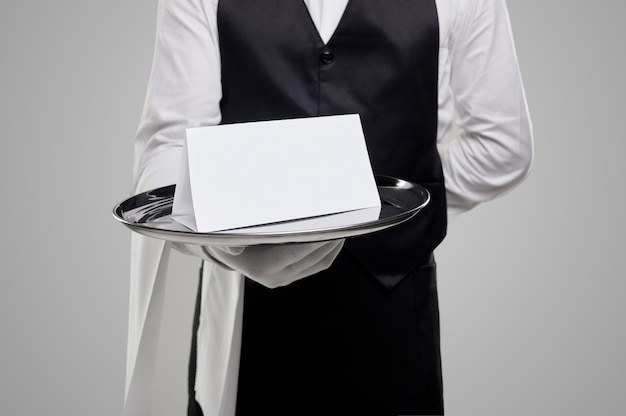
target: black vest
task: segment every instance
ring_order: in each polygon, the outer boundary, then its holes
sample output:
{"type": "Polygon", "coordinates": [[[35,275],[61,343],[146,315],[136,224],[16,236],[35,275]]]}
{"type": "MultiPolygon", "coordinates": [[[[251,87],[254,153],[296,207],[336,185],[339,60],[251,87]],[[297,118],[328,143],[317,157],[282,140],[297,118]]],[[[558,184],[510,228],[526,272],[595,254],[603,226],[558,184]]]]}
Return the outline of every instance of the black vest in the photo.
{"type": "Polygon", "coordinates": [[[368,236],[350,239],[345,246],[376,278],[388,287],[392,287],[408,273],[424,261],[446,235],[446,210],[444,180],[436,144],[438,102],[437,87],[439,32],[435,0],[351,0],[333,36],[325,46],[302,0],[220,0],[218,8],[218,27],[221,58],[223,97],[221,101],[222,123],[228,123],[352,113],[360,114],[374,173],[405,179],[425,186],[431,194],[431,203],[412,220],[391,229],[368,236]]]}

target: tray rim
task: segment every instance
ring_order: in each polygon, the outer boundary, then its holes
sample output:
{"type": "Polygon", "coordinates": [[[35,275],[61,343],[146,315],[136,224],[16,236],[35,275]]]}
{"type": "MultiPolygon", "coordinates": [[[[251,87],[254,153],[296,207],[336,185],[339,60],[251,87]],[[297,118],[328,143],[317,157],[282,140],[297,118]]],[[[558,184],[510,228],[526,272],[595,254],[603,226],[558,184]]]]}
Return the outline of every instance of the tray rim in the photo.
{"type": "MultiPolygon", "coordinates": [[[[376,175],[377,184],[379,188],[416,189],[425,195],[424,200],[417,206],[386,218],[338,227],[309,230],[293,230],[280,233],[264,232],[256,233],[218,232],[200,233],[189,230],[168,230],[147,225],[149,223],[140,223],[127,220],[123,215],[123,206],[129,204],[131,200],[151,194],[165,193],[170,192],[173,196],[176,185],[168,185],[143,192],[125,199],[114,206],[112,212],[114,218],[132,231],[151,237],[172,242],[202,245],[239,246],[315,242],[347,238],[371,233],[395,226],[410,219],[430,203],[431,197],[430,193],[424,186],[402,179],[385,175],[376,175]]],[[[163,198],[174,198],[167,196],[163,198]]]]}

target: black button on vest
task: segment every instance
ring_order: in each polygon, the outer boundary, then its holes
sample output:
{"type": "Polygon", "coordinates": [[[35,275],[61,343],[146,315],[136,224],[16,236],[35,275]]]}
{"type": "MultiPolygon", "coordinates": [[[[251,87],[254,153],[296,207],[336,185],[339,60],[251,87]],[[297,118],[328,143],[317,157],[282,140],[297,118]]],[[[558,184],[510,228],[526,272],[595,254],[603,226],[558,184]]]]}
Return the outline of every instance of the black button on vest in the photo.
{"type": "Polygon", "coordinates": [[[443,174],[436,146],[437,118],[437,77],[439,32],[435,0],[392,1],[372,0],[351,0],[334,34],[325,46],[302,0],[220,0],[218,7],[218,27],[222,69],[223,96],[221,101],[222,123],[228,123],[352,113],[360,114],[374,172],[413,181],[426,187],[431,194],[431,204],[410,221],[382,232],[348,240],[345,247],[386,287],[391,287],[423,262],[444,237],[446,228],[446,206],[443,174]]]}
{"type": "Polygon", "coordinates": [[[321,53],[320,59],[323,64],[329,64],[333,62],[334,58],[334,57],[333,53],[327,50],[321,53]]]}

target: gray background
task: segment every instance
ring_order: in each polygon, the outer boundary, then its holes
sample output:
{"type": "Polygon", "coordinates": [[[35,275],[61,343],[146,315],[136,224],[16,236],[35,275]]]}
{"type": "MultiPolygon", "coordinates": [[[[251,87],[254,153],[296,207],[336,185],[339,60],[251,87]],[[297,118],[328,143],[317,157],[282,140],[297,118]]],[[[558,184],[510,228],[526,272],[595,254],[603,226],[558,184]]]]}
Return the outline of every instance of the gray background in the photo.
{"type": "MultiPolygon", "coordinates": [[[[536,138],[536,160],[531,177],[514,192],[461,217],[451,225],[448,238],[438,251],[446,400],[448,415],[614,415],[626,412],[626,346],[623,298],[626,287],[624,202],[623,187],[625,63],[623,1],[508,0],[536,138]]],[[[120,415],[122,410],[128,297],[129,232],[113,220],[109,211],[130,190],[131,146],[143,101],[152,52],[156,9],[156,1],[88,0],[27,1],[3,0],[0,4],[0,100],[1,161],[0,362],[0,415],[120,415]]],[[[156,415],[184,414],[184,383],[191,310],[197,262],[176,254],[171,265],[166,321],[155,389],[156,415]]]]}

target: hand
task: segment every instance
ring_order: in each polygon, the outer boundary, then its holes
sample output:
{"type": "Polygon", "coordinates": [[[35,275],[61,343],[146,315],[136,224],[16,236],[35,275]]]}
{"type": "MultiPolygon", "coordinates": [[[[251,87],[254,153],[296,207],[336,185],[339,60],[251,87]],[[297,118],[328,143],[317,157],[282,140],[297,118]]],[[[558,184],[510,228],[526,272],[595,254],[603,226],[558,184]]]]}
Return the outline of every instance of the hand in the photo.
{"type": "Polygon", "coordinates": [[[265,286],[272,288],[287,285],[295,281],[327,269],[332,263],[343,247],[344,240],[335,240],[326,242],[262,245],[246,247],[196,246],[186,244],[174,243],[174,248],[183,253],[197,256],[218,264],[228,269],[237,271],[265,286]]]}

